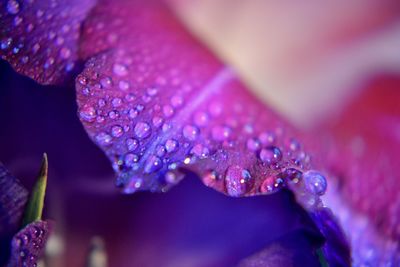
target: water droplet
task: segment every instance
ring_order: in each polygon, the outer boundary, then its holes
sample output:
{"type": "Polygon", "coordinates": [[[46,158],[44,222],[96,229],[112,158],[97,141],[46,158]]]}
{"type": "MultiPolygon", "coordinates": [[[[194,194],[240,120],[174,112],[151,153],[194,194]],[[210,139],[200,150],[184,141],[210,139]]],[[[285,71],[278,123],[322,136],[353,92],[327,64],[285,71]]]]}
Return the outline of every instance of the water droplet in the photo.
{"type": "Polygon", "coordinates": [[[112,79],[109,77],[105,77],[100,80],[100,84],[101,84],[103,88],[110,88],[112,85],[112,79]]]}
{"type": "Polygon", "coordinates": [[[251,151],[257,151],[260,147],[260,142],[257,140],[253,138],[249,138],[251,139],[248,139],[247,144],[247,148],[251,151]]]}
{"type": "Polygon", "coordinates": [[[274,143],[276,138],[275,134],[274,134],[270,132],[264,132],[260,134],[259,137],[260,142],[265,145],[270,145],[274,143]]]}
{"type": "Polygon", "coordinates": [[[131,167],[137,162],[138,162],[139,158],[139,156],[135,154],[131,153],[129,153],[125,155],[124,162],[126,166],[131,167]]]}
{"type": "Polygon", "coordinates": [[[34,25],[31,23],[29,23],[26,28],[26,32],[28,33],[32,32],[33,28],[34,30],[34,25]]]}
{"type": "Polygon", "coordinates": [[[110,111],[108,114],[111,119],[117,119],[119,117],[119,113],[116,111],[110,111]]]}
{"type": "Polygon", "coordinates": [[[260,187],[260,191],[263,193],[272,192],[275,188],[275,179],[272,177],[266,177],[262,183],[260,187]]]}
{"type": "Polygon", "coordinates": [[[111,144],[112,141],[112,137],[109,135],[103,132],[99,133],[96,137],[96,141],[101,145],[107,145],[111,144]]]}
{"type": "Polygon", "coordinates": [[[191,149],[191,153],[196,156],[202,159],[207,158],[209,154],[209,150],[201,144],[197,144],[191,149]]]}
{"type": "Polygon", "coordinates": [[[166,148],[162,145],[157,145],[156,150],[156,155],[160,157],[163,157],[164,156],[166,152],[166,148]]]}
{"type": "Polygon", "coordinates": [[[127,75],[128,71],[126,66],[122,64],[117,63],[113,65],[113,70],[114,74],[121,76],[123,76],[127,75]]]}
{"type": "Polygon", "coordinates": [[[160,169],[162,166],[163,165],[162,162],[159,157],[153,155],[148,158],[144,167],[145,174],[146,173],[151,173],[160,169]]]}
{"type": "Polygon", "coordinates": [[[231,196],[236,197],[242,196],[250,190],[252,186],[253,182],[253,180],[251,176],[249,171],[245,169],[238,165],[233,165],[228,168],[225,175],[225,184],[227,193],[231,196]]]}
{"type": "Polygon", "coordinates": [[[132,138],[128,138],[126,141],[126,145],[128,150],[130,151],[134,151],[138,146],[138,142],[137,140],[132,138]]]}
{"type": "Polygon", "coordinates": [[[171,99],[171,103],[173,107],[178,107],[182,105],[183,103],[183,98],[180,96],[173,96],[171,99]]]}
{"type": "Polygon", "coordinates": [[[278,175],[281,179],[288,181],[292,183],[297,184],[302,178],[303,173],[301,171],[294,168],[289,168],[285,170],[278,175]]]}
{"type": "Polygon", "coordinates": [[[158,91],[157,87],[149,87],[147,90],[147,94],[150,96],[155,96],[158,92],[158,91]]]}
{"type": "Polygon", "coordinates": [[[172,139],[168,139],[165,144],[166,151],[169,153],[173,152],[177,149],[178,145],[178,142],[172,139]]]}
{"type": "Polygon", "coordinates": [[[118,83],[120,89],[123,90],[128,90],[130,87],[129,82],[121,80],[120,82],[119,80],[119,85],[118,83]]]}
{"type": "Polygon", "coordinates": [[[36,16],[39,18],[43,16],[44,13],[45,12],[40,9],[38,9],[36,13],[36,16]]]}
{"type": "Polygon", "coordinates": [[[229,127],[223,126],[214,126],[212,130],[212,138],[217,141],[223,141],[229,139],[229,138],[231,135],[231,130],[229,127]]]}
{"type": "Polygon", "coordinates": [[[21,58],[21,62],[24,64],[25,64],[29,61],[29,57],[28,56],[24,56],[21,58]]]}
{"type": "Polygon", "coordinates": [[[166,104],[163,108],[163,112],[166,117],[169,117],[173,115],[174,111],[175,110],[171,107],[173,106],[167,105],[166,104]]]}
{"type": "Polygon", "coordinates": [[[93,122],[95,120],[96,116],[96,111],[94,107],[87,105],[85,105],[80,109],[79,114],[80,118],[85,121],[89,122],[93,122]]]}
{"type": "Polygon", "coordinates": [[[206,113],[202,112],[196,112],[194,116],[194,123],[198,126],[205,126],[207,124],[208,120],[208,115],[206,113]]]}
{"type": "Polygon", "coordinates": [[[266,148],[261,150],[259,156],[262,161],[268,164],[273,164],[279,162],[281,159],[282,161],[282,154],[279,148],[275,147],[271,146],[273,147],[266,148]]]}
{"type": "Polygon", "coordinates": [[[23,20],[21,17],[17,16],[14,18],[14,26],[17,26],[21,24],[23,20]]]}
{"type": "Polygon", "coordinates": [[[199,132],[198,128],[194,126],[190,125],[186,125],[183,129],[183,133],[184,137],[188,139],[189,140],[194,141],[196,139],[199,132]]]}
{"type": "Polygon", "coordinates": [[[327,188],[327,183],[326,179],[320,172],[312,170],[309,170],[303,174],[303,178],[307,188],[309,192],[310,192],[316,195],[323,195],[325,192],[327,188]]]}
{"type": "Polygon", "coordinates": [[[113,107],[118,107],[122,104],[122,100],[119,98],[115,98],[111,100],[113,101],[111,102],[113,107]]]}
{"type": "Polygon", "coordinates": [[[11,43],[12,43],[12,39],[11,38],[7,38],[7,39],[1,41],[0,47],[3,51],[4,50],[10,47],[11,43]]]}
{"type": "Polygon", "coordinates": [[[138,113],[139,112],[135,109],[130,109],[128,113],[129,117],[133,119],[137,117],[138,113]]]}
{"type": "Polygon", "coordinates": [[[145,138],[149,136],[150,136],[151,132],[151,128],[147,123],[143,122],[138,122],[140,123],[137,123],[134,129],[134,131],[137,137],[140,138],[145,138]]]}
{"type": "Polygon", "coordinates": [[[13,15],[17,14],[20,10],[20,3],[19,5],[18,1],[14,0],[9,0],[7,3],[7,9],[8,13],[12,14],[13,15]]]}
{"type": "Polygon", "coordinates": [[[295,139],[293,138],[292,137],[289,141],[288,145],[289,149],[293,151],[297,151],[300,150],[301,146],[299,142],[295,139]]]}
{"type": "Polygon", "coordinates": [[[32,51],[33,53],[37,53],[40,48],[40,44],[39,43],[35,43],[33,47],[32,46],[32,51]]]}
{"type": "Polygon", "coordinates": [[[60,49],[60,56],[61,58],[66,59],[70,57],[71,55],[71,50],[68,48],[63,47],[63,48],[60,49]]]}
{"type": "Polygon", "coordinates": [[[117,125],[115,127],[114,125],[111,129],[111,132],[112,136],[117,137],[119,137],[123,135],[123,128],[121,126],[117,125]]]}
{"type": "Polygon", "coordinates": [[[55,61],[53,57],[49,57],[46,61],[43,67],[46,69],[50,67],[50,66],[54,64],[55,61]]]}
{"type": "Polygon", "coordinates": [[[183,177],[183,175],[179,175],[175,172],[171,171],[168,171],[165,175],[165,177],[164,178],[167,183],[171,184],[175,184],[180,181],[183,177]]]}
{"type": "Polygon", "coordinates": [[[160,127],[162,125],[163,121],[164,120],[160,117],[156,116],[157,117],[153,117],[152,122],[155,127],[160,127]]]}
{"type": "Polygon", "coordinates": [[[104,107],[106,105],[106,101],[103,99],[99,99],[98,102],[98,106],[100,107],[104,107]]]}
{"type": "Polygon", "coordinates": [[[131,102],[134,100],[135,100],[135,95],[131,93],[130,93],[126,95],[125,98],[126,101],[131,102]]]}

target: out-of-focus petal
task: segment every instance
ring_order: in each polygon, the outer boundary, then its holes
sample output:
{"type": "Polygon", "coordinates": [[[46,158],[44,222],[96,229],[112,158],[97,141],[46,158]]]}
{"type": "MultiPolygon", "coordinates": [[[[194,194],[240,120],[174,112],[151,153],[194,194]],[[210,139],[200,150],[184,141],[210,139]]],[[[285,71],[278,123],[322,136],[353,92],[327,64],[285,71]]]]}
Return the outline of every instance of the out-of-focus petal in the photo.
{"type": "Polygon", "coordinates": [[[0,162],[0,249],[1,253],[0,260],[0,265],[4,264],[4,261],[7,260],[7,255],[9,255],[9,246],[11,239],[13,235],[17,230],[21,222],[22,215],[24,207],[27,201],[28,193],[25,188],[21,185],[19,181],[10,174],[0,162]]]}
{"type": "Polygon", "coordinates": [[[22,74],[26,75],[43,84],[56,84],[66,80],[76,69],[78,61],[78,44],[82,22],[94,4],[96,0],[74,0],[70,1],[66,0],[55,1],[47,0],[5,0],[0,2],[0,56],[11,64],[15,70],[22,74]]]}
{"type": "MultiPolygon", "coordinates": [[[[319,267],[322,265],[316,256],[315,258],[315,251],[319,247],[310,242],[310,238],[308,237],[306,232],[300,231],[295,231],[281,237],[270,244],[261,251],[243,260],[239,263],[238,267],[283,267],[281,266],[290,267],[302,267],[306,266],[311,267],[319,267]]],[[[330,265],[333,266],[340,266],[338,265],[330,265]]]]}
{"type": "Polygon", "coordinates": [[[398,77],[384,76],[376,79],[368,85],[365,91],[359,93],[335,120],[327,120],[328,125],[322,126],[327,132],[319,131],[320,136],[325,136],[321,152],[326,154],[318,156],[320,159],[330,163],[329,170],[336,179],[331,181],[331,189],[326,196],[326,200],[336,212],[347,234],[351,240],[355,265],[370,264],[374,266],[397,266],[400,262],[399,240],[400,236],[400,190],[398,166],[398,159],[400,155],[400,98],[399,89],[400,81],[398,77]]]}
{"type": "Polygon", "coordinates": [[[26,227],[21,230],[13,237],[11,247],[11,256],[9,262],[7,266],[9,267],[36,266],[37,262],[39,258],[42,254],[51,231],[51,224],[47,221],[37,221],[27,225],[26,227]]]}
{"type": "Polygon", "coordinates": [[[400,2],[396,0],[355,0],[351,2],[344,0],[324,2],[316,0],[291,2],[250,0],[246,1],[215,0],[170,0],[179,15],[191,29],[200,36],[221,55],[239,69],[246,81],[252,85],[250,89],[257,90],[258,95],[301,126],[310,126],[324,118],[343,104],[349,92],[370,78],[372,73],[379,73],[383,71],[400,73],[400,54],[397,49],[400,45],[400,2]]]}

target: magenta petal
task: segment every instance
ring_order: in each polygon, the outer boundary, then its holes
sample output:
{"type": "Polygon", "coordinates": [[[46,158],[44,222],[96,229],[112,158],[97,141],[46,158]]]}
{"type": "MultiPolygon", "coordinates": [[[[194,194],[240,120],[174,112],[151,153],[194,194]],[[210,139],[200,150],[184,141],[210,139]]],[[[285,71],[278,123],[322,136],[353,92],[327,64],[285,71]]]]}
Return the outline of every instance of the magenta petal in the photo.
{"type": "Polygon", "coordinates": [[[19,226],[24,208],[27,201],[28,193],[26,189],[21,185],[19,181],[10,174],[0,162],[0,237],[7,235],[16,231],[19,226]]]}
{"type": "Polygon", "coordinates": [[[0,56],[11,64],[15,70],[43,84],[55,84],[64,81],[75,69],[78,58],[77,54],[79,37],[81,28],[81,23],[94,4],[96,0],[74,0],[70,1],[64,0],[60,1],[42,0],[31,1],[29,0],[9,0],[0,2],[0,56]]]}
{"type": "Polygon", "coordinates": [[[51,231],[51,224],[47,221],[37,221],[29,224],[15,235],[12,240],[11,257],[9,262],[7,266],[12,267],[27,266],[31,267],[35,266],[38,260],[42,254],[51,231]]]}
{"type": "MultiPolygon", "coordinates": [[[[400,153],[400,95],[399,90],[400,78],[386,76],[374,81],[350,103],[333,125],[325,126],[328,138],[323,140],[326,150],[324,156],[330,163],[330,171],[336,179],[337,188],[331,182],[331,192],[328,192],[326,201],[338,216],[354,248],[353,257],[355,265],[368,264],[372,266],[398,266],[400,262],[400,251],[399,247],[400,233],[400,173],[398,169],[400,153]]],[[[319,133],[323,134],[320,128],[319,133]]]]}
{"type": "Polygon", "coordinates": [[[156,3],[133,3],[129,1],[112,1],[112,4],[100,4],[95,8],[86,22],[83,35],[82,52],[88,54],[89,48],[98,53],[100,48],[108,49],[89,60],[82,74],[78,76],[76,84],[80,118],[90,136],[108,155],[118,175],[117,183],[128,193],[141,190],[164,191],[181,180],[181,169],[193,171],[202,177],[204,183],[234,197],[273,192],[288,184],[297,184],[301,179],[302,173],[310,168],[309,156],[305,153],[302,146],[293,138],[296,134],[285,121],[267,108],[240,83],[234,71],[224,65],[185,31],[165,7],[156,3]],[[94,30],[99,23],[105,26],[102,30],[94,30]],[[115,42],[114,46],[108,44],[110,40],[115,42]]]}

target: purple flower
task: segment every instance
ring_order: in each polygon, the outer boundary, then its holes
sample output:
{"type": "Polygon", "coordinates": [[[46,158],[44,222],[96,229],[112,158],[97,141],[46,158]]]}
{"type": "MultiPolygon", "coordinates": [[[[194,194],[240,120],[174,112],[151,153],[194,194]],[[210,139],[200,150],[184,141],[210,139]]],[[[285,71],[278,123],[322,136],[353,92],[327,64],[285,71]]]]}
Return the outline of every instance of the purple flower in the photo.
{"type": "MultiPolygon", "coordinates": [[[[127,259],[137,264],[163,264],[153,257],[159,252],[167,265],[185,264],[185,256],[189,265],[232,265],[247,257],[239,265],[246,266],[319,265],[350,266],[348,238],[353,246],[353,263],[357,266],[398,262],[398,187],[392,185],[396,179],[385,179],[384,184],[390,191],[386,199],[376,187],[382,176],[394,175],[395,170],[383,173],[384,166],[395,166],[392,160],[398,153],[398,143],[386,145],[362,130],[365,124],[346,126],[319,126],[311,136],[295,130],[288,122],[261,102],[240,82],[236,73],[219,60],[184,29],[165,3],[157,1],[108,1],[38,2],[9,0],[3,3],[0,19],[5,26],[0,33],[1,54],[15,70],[43,84],[63,84],[69,88],[68,81],[76,76],[75,83],[78,116],[91,140],[103,150],[117,175],[116,184],[125,194],[140,191],[166,192],[186,177],[199,177],[205,185],[233,198],[217,197],[185,182],[170,192],[170,206],[161,203],[156,214],[146,214],[156,207],[150,202],[128,222],[114,222],[110,230],[115,234],[122,223],[125,241],[130,245],[123,248],[136,253],[120,255],[111,248],[112,263],[121,265],[127,259]],[[264,221],[255,206],[267,199],[272,202],[264,208],[270,210],[267,217],[276,219],[275,223],[264,221]],[[140,248],[126,236],[136,237],[150,247],[156,245],[165,250],[165,254],[145,247],[141,258],[140,248]],[[196,207],[196,194],[203,208],[196,208],[196,216],[187,212],[192,206],[182,204],[182,214],[174,214],[173,207],[187,202],[196,207]],[[206,214],[228,224],[207,224],[207,232],[215,228],[213,233],[205,234],[201,222],[206,214]],[[362,141],[350,146],[340,138],[343,128],[362,141]],[[156,233],[154,237],[146,236],[146,231],[135,229],[135,225],[147,225],[156,233]],[[366,237],[360,237],[352,232],[353,227],[365,227],[366,237]],[[241,244],[235,243],[238,239],[229,239],[239,228],[241,244]],[[366,140],[371,153],[366,153],[361,147],[366,140]],[[365,200],[375,193],[382,201],[365,200]],[[289,223],[285,222],[288,210],[294,216],[289,223]],[[354,222],[350,222],[348,214],[357,211],[354,222]],[[268,231],[255,231],[260,222],[268,231]],[[352,177],[364,177],[366,184],[352,177]],[[250,218],[244,224],[236,218],[250,218]],[[171,222],[181,226],[172,230],[171,222]],[[163,222],[160,215],[164,215],[170,219],[163,222]],[[375,151],[379,156],[378,161],[372,157],[375,151]],[[225,202],[230,212],[224,214],[225,202]],[[205,255],[211,255],[209,261],[204,261],[205,255]],[[188,233],[180,230],[190,226],[188,233]],[[238,198],[247,196],[259,196],[255,198],[238,198]],[[283,204],[279,211],[273,208],[283,204]],[[327,190],[327,178],[331,189],[327,190]]],[[[101,155],[89,144],[71,111],[75,109],[71,89],[54,89],[56,93],[44,93],[53,103],[43,100],[39,93],[33,106],[43,110],[34,122],[38,135],[34,140],[40,148],[45,145],[56,158],[55,169],[60,172],[57,179],[62,202],[73,204],[61,218],[79,229],[77,218],[93,217],[101,229],[113,219],[131,218],[131,209],[116,196],[101,205],[100,196],[109,196],[108,186],[103,187],[100,177],[108,178],[110,173],[101,155]],[[87,216],[79,206],[84,198],[89,198],[86,208],[99,217],[87,216]],[[116,203],[104,213],[105,206],[116,203]],[[87,197],[82,193],[95,195],[87,197]]],[[[25,109],[26,96],[17,96],[20,108],[25,109]]],[[[71,232],[67,239],[73,242],[82,238],[71,232]]],[[[378,128],[386,126],[379,115],[378,128]]],[[[24,150],[38,150],[29,144],[24,150]]],[[[16,128],[25,126],[12,121],[16,128]]],[[[83,250],[72,249],[71,255],[83,250]]],[[[398,112],[393,119],[398,124],[398,112]]]]}

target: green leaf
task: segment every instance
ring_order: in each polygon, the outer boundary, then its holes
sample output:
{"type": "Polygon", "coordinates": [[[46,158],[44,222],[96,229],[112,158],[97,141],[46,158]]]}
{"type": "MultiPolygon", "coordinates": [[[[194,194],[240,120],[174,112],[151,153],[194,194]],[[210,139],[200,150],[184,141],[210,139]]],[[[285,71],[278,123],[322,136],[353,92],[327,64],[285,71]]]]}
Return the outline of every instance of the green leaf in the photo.
{"type": "Polygon", "coordinates": [[[31,193],[27,206],[25,210],[22,227],[24,227],[28,224],[32,222],[36,221],[41,220],[44,203],[45,193],[47,184],[48,168],[48,161],[46,152],[43,156],[43,158],[39,174],[35,185],[31,193]]]}
{"type": "Polygon", "coordinates": [[[321,265],[321,267],[329,267],[329,265],[326,259],[325,258],[324,254],[321,248],[317,250],[317,254],[321,265]]]}

